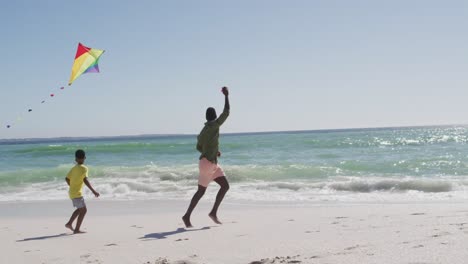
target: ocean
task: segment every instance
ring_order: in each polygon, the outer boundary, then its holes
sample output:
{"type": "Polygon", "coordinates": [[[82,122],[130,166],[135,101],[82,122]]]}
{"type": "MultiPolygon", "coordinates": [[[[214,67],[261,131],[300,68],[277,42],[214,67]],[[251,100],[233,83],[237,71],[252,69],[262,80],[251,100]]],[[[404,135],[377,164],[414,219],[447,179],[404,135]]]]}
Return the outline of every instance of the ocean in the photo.
{"type": "MultiPolygon", "coordinates": [[[[225,198],[231,201],[251,201],[322,202],[328,201],[349,202],[463,201],[468,199],[468,126],[445,126],[441,127],[417,127],[329,130],[232,134],[220,134],[220,149],[222,156],[219,160],[232,187],[225,198]]],[[[0,201],[68,200],[65,176],[74,163],[74,153],[76,149],[85,149],[87,156],[86,164],[90,170],[89,179],[95,189],[101,193],[101,199],[116,200],[143,200],[160,199],[189,200],[195,191],[197,184],[199,154],[196,150],[196,135],[157,135],[153,136],[127,136],[121,137],[0,140],[0,201]]],[[[218,189],[217,184],[213,182],[209,186],[206,197],[214,197],[218,189]]],[[[92,196],[85,186],[85,196],[92,196]]]]}

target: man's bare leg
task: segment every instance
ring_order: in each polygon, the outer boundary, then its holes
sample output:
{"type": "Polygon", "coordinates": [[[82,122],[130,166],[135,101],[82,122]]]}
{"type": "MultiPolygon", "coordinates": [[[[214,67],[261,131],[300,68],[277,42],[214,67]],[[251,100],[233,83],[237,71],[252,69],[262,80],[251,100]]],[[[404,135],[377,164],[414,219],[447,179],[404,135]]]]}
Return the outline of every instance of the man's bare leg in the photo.
{"type": "Polygon", "coordinates": [[[200,185],[198,185],[198,189],[196,193],[195,193],[185,214],[182,218],[183,221],[187,229],[193,227],[190,221],[191,214],[193,211],[197,204],[204,194],[207,188],[200,185]]]}
{"type": "Polygon", "coordinates": [[[229,189],[229,184],[225,176],[223,176],[215,179],[214,181],[219,184],[221,188],[219,190],[216,197],[216,200],[214,204],[213,208],[209,214],[209,217],[217,224],[222,224],[219,220],[217,216],[217,212],[220,205],[225,195],[229,189]]]}

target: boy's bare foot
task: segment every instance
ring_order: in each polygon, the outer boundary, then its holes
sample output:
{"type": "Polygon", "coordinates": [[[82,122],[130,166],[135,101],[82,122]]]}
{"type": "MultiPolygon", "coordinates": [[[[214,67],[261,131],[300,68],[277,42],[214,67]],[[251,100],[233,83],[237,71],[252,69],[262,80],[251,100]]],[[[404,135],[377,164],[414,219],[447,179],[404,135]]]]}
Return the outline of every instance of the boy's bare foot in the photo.
{"type": "Polygon", "coordinates": [[[74,230],[72,226],[72,225],[67,223],[66,225],[65,223],[65,227],[69,229],[74,232],[74,230]]]}
{"type": "Polygon", "coordinates": [[[191,223],[189,218],[185,215],[182,217],[182,219],[186,227],[187,228],[191,228],[193,227],[191,223]]]}
{"type": "Polygon", "coordinates": [[[209,214],[209,217],[217,224],[222,224],[219,220],[216,215],[209,214]]]}
{"type": "Polygon", "coordinates": [[[75,229],[74,234],[82,234],[87,232],[85,232],[80,230],[76,230],[75,229]]]}

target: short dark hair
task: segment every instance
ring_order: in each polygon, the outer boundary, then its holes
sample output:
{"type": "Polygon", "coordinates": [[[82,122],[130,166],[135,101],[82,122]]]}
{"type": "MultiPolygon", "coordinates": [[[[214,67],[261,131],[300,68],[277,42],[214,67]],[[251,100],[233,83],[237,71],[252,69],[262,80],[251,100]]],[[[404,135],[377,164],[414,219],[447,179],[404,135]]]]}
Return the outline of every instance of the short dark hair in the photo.
{"type": "Polygon", "coordinates": [[[76,151],[75,154],[75,158],[80,159],[86,158],[85,157],[85,152],[82,150],[80,149],[76,151]]]}
{"type": "Polygon", "coordinates": [[[212,121],[216,119],[217,117],[216,111],[213,107],[209,107],[208,109],[207,107],[206,114],[206,120],[208,121],[212,121]]]}

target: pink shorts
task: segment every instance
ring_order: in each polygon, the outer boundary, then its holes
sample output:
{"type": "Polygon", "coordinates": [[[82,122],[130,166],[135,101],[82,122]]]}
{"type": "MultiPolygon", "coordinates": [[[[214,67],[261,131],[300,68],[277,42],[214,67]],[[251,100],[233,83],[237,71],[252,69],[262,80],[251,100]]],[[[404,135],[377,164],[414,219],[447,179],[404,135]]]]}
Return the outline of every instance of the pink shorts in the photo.
{"type": "Polygon", "coordinates": [[[202,158],[199,162],[199,177],[198,184],[204,187],[207,187],[209,183],[217,178],[224,176],[225,176],[224,172],[221,167],[217,164],[210,161],[205,158],[202,158]]]}

